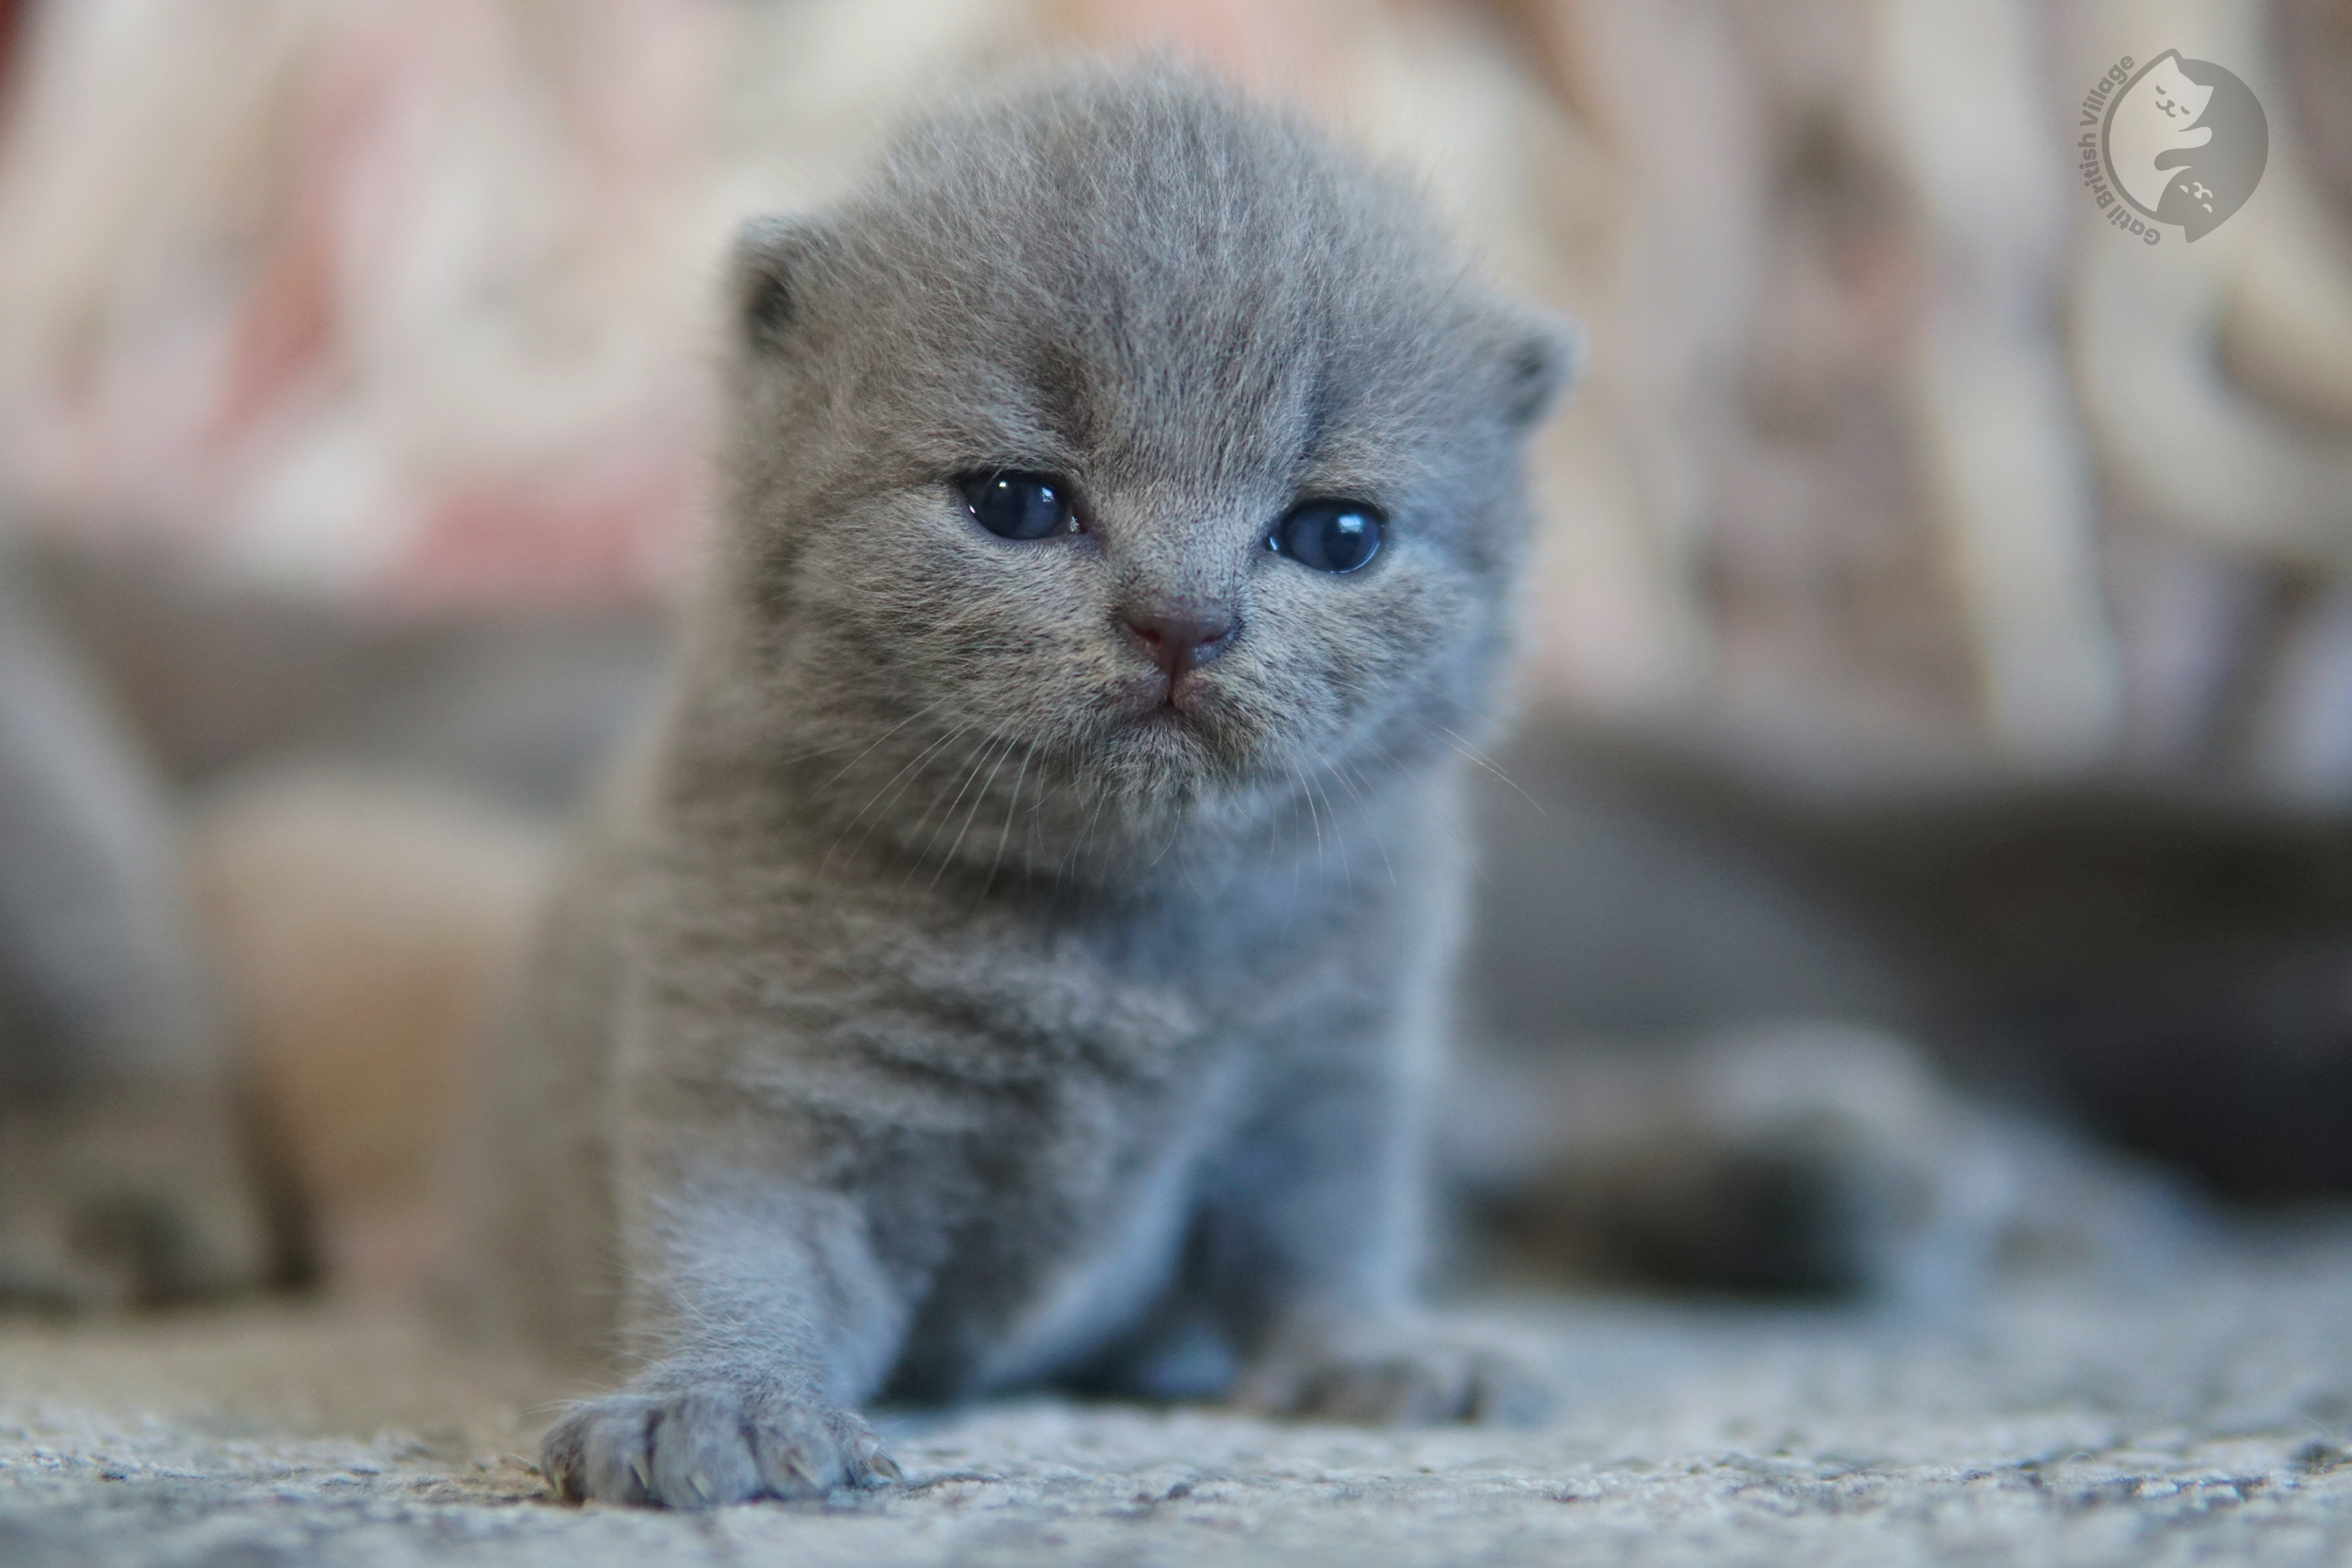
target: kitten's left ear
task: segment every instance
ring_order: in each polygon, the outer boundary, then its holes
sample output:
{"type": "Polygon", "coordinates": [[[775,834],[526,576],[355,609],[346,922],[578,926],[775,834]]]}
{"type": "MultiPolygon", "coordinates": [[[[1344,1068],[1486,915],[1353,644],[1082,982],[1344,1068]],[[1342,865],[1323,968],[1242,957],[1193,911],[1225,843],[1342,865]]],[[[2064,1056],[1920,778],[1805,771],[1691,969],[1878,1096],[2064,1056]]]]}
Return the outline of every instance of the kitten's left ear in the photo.
{"type": "Polygon", "coordinates": [[[829,232],[819,220],[806,216],[767,215],[749,219],[740,227],[729,265],[729,299],[733,306],[731,321],[753,352],[771,352],[783,346],[804,320],[808,278],[829,241],[829,232]]]}
{"type": "Polygon", "coordinates": [[[1582,377],[1586,355],[1585,334],[1577,325],[1538,307],[1513,302],[1498,311],[1494,330],[1495,359],[1499,372],[1501,409],[1508,423],[1516,429],[1527,430],[1541,421],[1565,391],[1582,377]]]}

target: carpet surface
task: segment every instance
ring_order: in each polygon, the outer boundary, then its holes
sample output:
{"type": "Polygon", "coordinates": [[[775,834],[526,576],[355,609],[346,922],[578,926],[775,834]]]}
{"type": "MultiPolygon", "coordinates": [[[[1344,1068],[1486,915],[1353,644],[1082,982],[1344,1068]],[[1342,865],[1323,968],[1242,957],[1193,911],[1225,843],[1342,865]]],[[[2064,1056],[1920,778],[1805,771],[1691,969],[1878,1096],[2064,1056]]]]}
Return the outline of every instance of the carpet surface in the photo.
{"type": "Polygon", "coordinates": [[[108,1325],[0,1327],[0,1563],[226,1568],[503,1563],[572,1568],[662,1564],[2352,1564],[2352,1232],[2335,1229],[2245,1246],[2161,1291],[2017,1290],[1941,1325],[1836,1313],[1530,1297],[1482,1303],[1475,1315],[1548,1359],[1573,1397],[1543,1428],[1392,1433],[1253,1421],[1212,1410],[1011,1399],[945,1416],[885,1416],[906,1486],[811,1503],[749,1505],[699,1517],[552,1503],[526,1459],[556,1391],[523,1367],[440,1345],[422,1322],[335,1306],[254,1306],[108,1325]]]}

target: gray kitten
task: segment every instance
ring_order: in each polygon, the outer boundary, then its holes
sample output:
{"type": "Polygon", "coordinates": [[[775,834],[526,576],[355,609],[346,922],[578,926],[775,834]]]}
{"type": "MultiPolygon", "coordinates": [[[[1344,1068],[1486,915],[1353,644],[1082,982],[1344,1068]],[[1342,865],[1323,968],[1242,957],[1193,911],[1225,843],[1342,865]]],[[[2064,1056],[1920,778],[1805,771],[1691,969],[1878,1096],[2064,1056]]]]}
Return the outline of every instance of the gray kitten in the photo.
{"type": "Polygon", "coordinates": [[[618,1343],[638,1368],[624,1392],[575,1406],[546,1438],[543,1466],[564,1495],[696,1506],[896,1475],[854,1405],[875,1397],[937,1400],[1036,1380],[1169,1393],[1232,1385],[1251,1408],[1378,1421],[1488,1417],[1521,1387],[1498,1358],[1433,1337],[1408,1318],[1435,1055],[1460,907],[1459,737],[1483,729],[1529,530],[1520,473],[1524,439],[1570,371],[1567,334],[1470,280],[1415,196],[1304,128],[1180,72],[1077,73],[915,133],[860,192],[821,217],[751,224],[739,246],[723,524],[670,715],[573,866],[502,1091],[500,1215],[489,1247],[541,1335],[583,1349],[618,1343]]]}

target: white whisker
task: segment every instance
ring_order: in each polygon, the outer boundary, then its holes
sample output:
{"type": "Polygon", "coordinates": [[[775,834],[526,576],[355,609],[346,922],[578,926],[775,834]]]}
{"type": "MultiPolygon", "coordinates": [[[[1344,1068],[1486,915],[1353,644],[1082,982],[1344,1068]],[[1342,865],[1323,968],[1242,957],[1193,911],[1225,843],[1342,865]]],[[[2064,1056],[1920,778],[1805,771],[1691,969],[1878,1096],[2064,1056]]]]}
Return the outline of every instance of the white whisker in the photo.
{"type": "Polygon", "coordinates": [[[1456,750],[1466,758],[1496,777],[1516,792],[1541,815],[1547,815],[1541,805],[1505,772],[1480,750],[1450,728],[1440,727],[1442,732],[1452,739],[1456,750]]]}
{"type": "Polygon", "coordinates": [[[1002,744],[995,749],[995,760],[973,799],[963,824],[933,874],[931,886],[934,886],[959,850],[1005,761],[1019,744],[1018,737],[1003,737],[1002,744]]]}

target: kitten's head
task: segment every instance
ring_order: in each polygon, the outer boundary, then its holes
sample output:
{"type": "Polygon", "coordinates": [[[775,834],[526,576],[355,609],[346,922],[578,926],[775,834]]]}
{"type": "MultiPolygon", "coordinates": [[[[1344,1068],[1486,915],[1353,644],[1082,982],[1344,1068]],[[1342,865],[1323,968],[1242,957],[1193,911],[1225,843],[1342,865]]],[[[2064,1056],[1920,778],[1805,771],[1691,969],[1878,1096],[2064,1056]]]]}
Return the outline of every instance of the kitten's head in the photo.
{"type": "Polygon", "coordinates": [[[755,688],[799,797],[849,836],[939,860],[1113,876],[1137,854],[1243,839],[1376,791],[1475,727],[1510,631],[1509,589],[1527,543],[1519,471],[1524,437],[1570,373],[1569,335],[1469,280],[1417,198],[1306,130],[1182,73],[1081,73],[932,125],[902,144],[877,179],[829,214],[750,224],[739,247],[730,502],[722,618],[737,628],[723,679],[755,688]]]}

